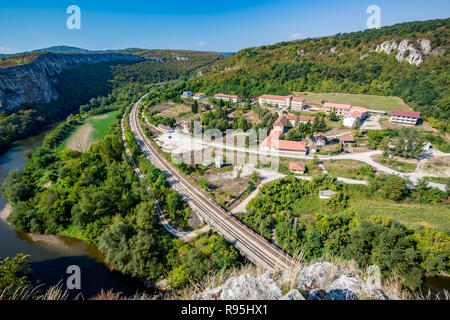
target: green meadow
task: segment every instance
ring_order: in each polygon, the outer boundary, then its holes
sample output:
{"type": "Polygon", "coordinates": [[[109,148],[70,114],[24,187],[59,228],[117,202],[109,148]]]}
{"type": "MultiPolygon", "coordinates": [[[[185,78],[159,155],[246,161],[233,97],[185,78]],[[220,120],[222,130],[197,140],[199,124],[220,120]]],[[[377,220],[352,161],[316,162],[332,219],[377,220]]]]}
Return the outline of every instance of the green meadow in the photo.
{"type": "Polygon", "coordinates": [[[61,142],[57,149],[58,152],[66,148],[77,149],[81,147],[83,151],[87,151],[90,145],[102,139],[105,135],[109,126],[112,122],[117,116],[120,111],[116,110],[114,111],[103,114],[88,117],[65,139],[61,142]]]}
{"type": "Polygon", "coordinates": [[[304,92],[295,93],[307,100],[314,100],[347,104],[364,107],[368,109],[373,109],[378,110],[385,111],[389,113],[393,110],[412,110],[400,97],[386,96],[379,96],[358,94],[336,93],[326,93],[304,92]]]}

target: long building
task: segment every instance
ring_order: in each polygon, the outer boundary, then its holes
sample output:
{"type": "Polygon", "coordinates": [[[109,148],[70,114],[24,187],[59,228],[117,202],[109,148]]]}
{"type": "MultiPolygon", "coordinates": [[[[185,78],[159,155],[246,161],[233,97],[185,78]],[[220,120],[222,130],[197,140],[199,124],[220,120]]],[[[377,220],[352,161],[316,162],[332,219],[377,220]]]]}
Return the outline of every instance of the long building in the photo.
{"type": "Polygon", "coordinates": [[[300,97],[297,97],[293,95],[284,96],[274,95],[266,95],[259,96],[258,101],[261,106],[263,106],[282,107],[291,108],[291,110],[295,110],[299,111],[304,109],[305,103],[305,99],[300,97]]]}
{"type": "Polygon", "coordinates": [[[260,146],[262,150],[269,151],[290,151],[302,153],[303,155],[307,155],[307,148],[304,142],[284,140],[279,139],[282,133],[282,131],[275,129],[273,129],[263,142],[262,142],[260,146]]]}
{"type": "Polygon", "coordinates": [[[418,120],[420,117],[420,112],[409,111],[401,110],[393,110],[391,114],[391,118],[390,121],[394,123],[398,123],[408,125],[412,125],[412,126],[416,125],[418,120]]]}
{"type": "Polygon", "coordinates": [[[328,102],[323,104],[322,110],[328,113],[330,113],[334,110],[335,114],[340,116],[341,115],[347,115],[350,111],[352,107],[352,105],[346,104],[341,104],[328,102]]]}
{"type": "Polygon", "coordinates": [[[218,99],[226,101],[231,101],[233,103],[237,103],[238,101],[238,96],[236,95],[231,95],[219,93],[220,94],[215,94],[214,97],[216,99],[218,99]]]}
{"type": "Polygon", "coordinates": [[[273,124],[274,128],[283,132],[290,128],[296,127],[295,126],[295,122],[298,120],[299,125],[301,123],[314,122],[315,118],[316,117],[310,116],[299,116],[291,114],[282,114],[273,124]]]}

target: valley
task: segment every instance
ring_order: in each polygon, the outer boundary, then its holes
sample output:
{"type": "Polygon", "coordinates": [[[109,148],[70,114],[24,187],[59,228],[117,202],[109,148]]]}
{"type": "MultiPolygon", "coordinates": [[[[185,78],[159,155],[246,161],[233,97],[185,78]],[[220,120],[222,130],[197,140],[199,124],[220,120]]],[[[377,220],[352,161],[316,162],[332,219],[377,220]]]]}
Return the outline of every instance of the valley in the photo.
{"type": "MultiPolygon", "coordinates": [[[[448,56],[450,19],[401,24],[365,31],[291,41],[243,49],[230,56],[208,51],[148,49],[125,49],[97,52],[71,47],[56,47],[0,58],[0,150],[4,150],[1,194],[2,216],[17,232],[15,237],[3,221],[0,232],[13,242],[30,237],[23,252],[32,254],[31,261],[42,262],[39,272],[54,259],[64,259],[73,252],[73,261],[94,268],[108,284],[104,286],[93,276],[87,296],[102,298],[110,288],[110,295],[137,298],[131,291],[137,287],[145,299],[190,299],[228,294],[224,289],[238,278],[250,288],[269,286],[275,299],[333,299],[332,289],[347,290],[351,282],[360,285],[351,299],[423,299],[422,292],[433,279],[445,279],[437,294],[448,298],[450,247],[449,173],[450,167],[448,56]],[[277,274],[296,270],[295,282],[307,268],[330,268],[336,272],[324,286],[286,285],[277,274]],[[8,157],[17,146],[16,141],[42,132],[57,122],[53,129],[45,133],[9,166],[8,157]],[[367,267],[378,266],[382,285],[376,292],[364,287],[367,267]],[[48,244],[53,241],[64,245],[48,250],[48,244]],[[322,297],[312,289],[326,290],[322,297]]],[[[0,249],[0,259],[16,250],[20,261],[21,244],[11,248],[5,242],[0,249]]],[[[25,288],[34,288],[36,277],[23,280],[25,288]]],[[[47,294],[41,291],[34,298],[47,294]]]]}

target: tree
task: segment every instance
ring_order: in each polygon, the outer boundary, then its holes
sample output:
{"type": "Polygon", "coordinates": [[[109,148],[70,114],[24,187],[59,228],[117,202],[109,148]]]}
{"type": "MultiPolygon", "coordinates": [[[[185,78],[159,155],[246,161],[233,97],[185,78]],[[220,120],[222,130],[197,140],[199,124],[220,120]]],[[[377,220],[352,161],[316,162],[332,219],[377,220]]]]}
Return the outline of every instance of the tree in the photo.
{"type": "Polygon", "coordinates": [[[15,203],[19,201],[24,200],[29,196],[29,190],[27,186],[22,180],[23,173],[17,170],[11,170],[9,173],[9,177],[5,180],[1,188],[2,195],[11,202],[15,203]]]}
{"type": "Polygon", "coordinates": [[[195,101],[194,99],[194,102],[191,107],[191,110],[193,114],[197,114],[199,110],[198,104],[196,99],[195,101]]]}
{"type": "Polygon", "coordinates": [[[357,118],[353,124],[352,127],[353,130],[357,130],[358,131],[361,127],[362,123],[360,118],[357,118]]]}
{"type": "Polygon", "coordinates": [[[398,136],[391,138],[385,137],[382,142],[381,145],[386,155],[391,155],[398,156],[406,158],[418,158],[423,152],[423,147],[425,142],[423,138],[416,129],[409,128],[403,128],[398,132],[398,136]]]}
{"type": "Polygon", "coordinates": [[[3,259],[0,259],[0,300],[3,299],[7,300],[20,298],[20,293],[26,292],[31,289],[31,283],[24,274],[28,274],[32,270],[26,260],[31,256],[22,254],[18,254],[14,257],[7,257],[3,259]]]}
{"type": "Polygon", "coordinates": [[[408,192],[407,185],[406,181],[400,177],[396,175],[379,175],[375,180],[376,187],[379,191],[382,197],[388,199],[395,201],[399,201],[405,198],[408,192]]]}
{"type": "Polygon", "coordinates": [[[333,109],[328,116],[328,119],[332,121],[339,121],[339,117],[336,114],[334,110],[335,109],[333,109]]]}

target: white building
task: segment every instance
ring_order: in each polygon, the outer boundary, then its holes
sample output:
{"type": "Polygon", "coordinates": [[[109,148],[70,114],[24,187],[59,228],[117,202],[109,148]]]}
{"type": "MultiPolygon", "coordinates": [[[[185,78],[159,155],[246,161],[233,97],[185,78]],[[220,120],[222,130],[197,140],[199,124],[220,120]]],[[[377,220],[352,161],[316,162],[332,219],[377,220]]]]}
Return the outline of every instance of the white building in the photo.
{"type": "Polygon", "coordinates": [[[321,190],[323,191],[319,191],[319,195],[320,199],[329,199],[334,196],[337,192],[329,190],[321,190]]]}
{"type": "Polygon", "coordinates": [[[393,110],[391,114],[391,118],[390,121],[394,123],[398,123],[408,125],[412,125],[412,126],[416,125],[418,120],[420,117],[420,112],[409,111],[401,110],[393,110]]]}
{"type": "Polygon", "coordinates": [[[191,98],[193,95],[194,94],[190,91],[184,91],[182,95],[181,94],[181,98],[191,98]]]}
{"type": "Polygon", "coordinates": [[[219,93],[221,94],[215,94],[213,98],[225,101],[231,101],[233,103],[237,103],[238,101],[238,96],[236,95],[231,95],[225,94],[219,93]]]}
{"type": "Polygon", "coordinates": [[[286,108],[290,107],[293,111],[297,110],[298,111],[303,110],[305,103],[305,99],[300,97],[297,97],[293,95],[284,96],[272,95],[263,95],[258,98],[258,103],[262,106],[266,105],[268,106],[286,108]]]}
{"type": "Polygon", "coordinates": [[[207,97],[205,93],[196,93],[193,97],[193,99],[198,100],[202,99],[207,97]]]}

